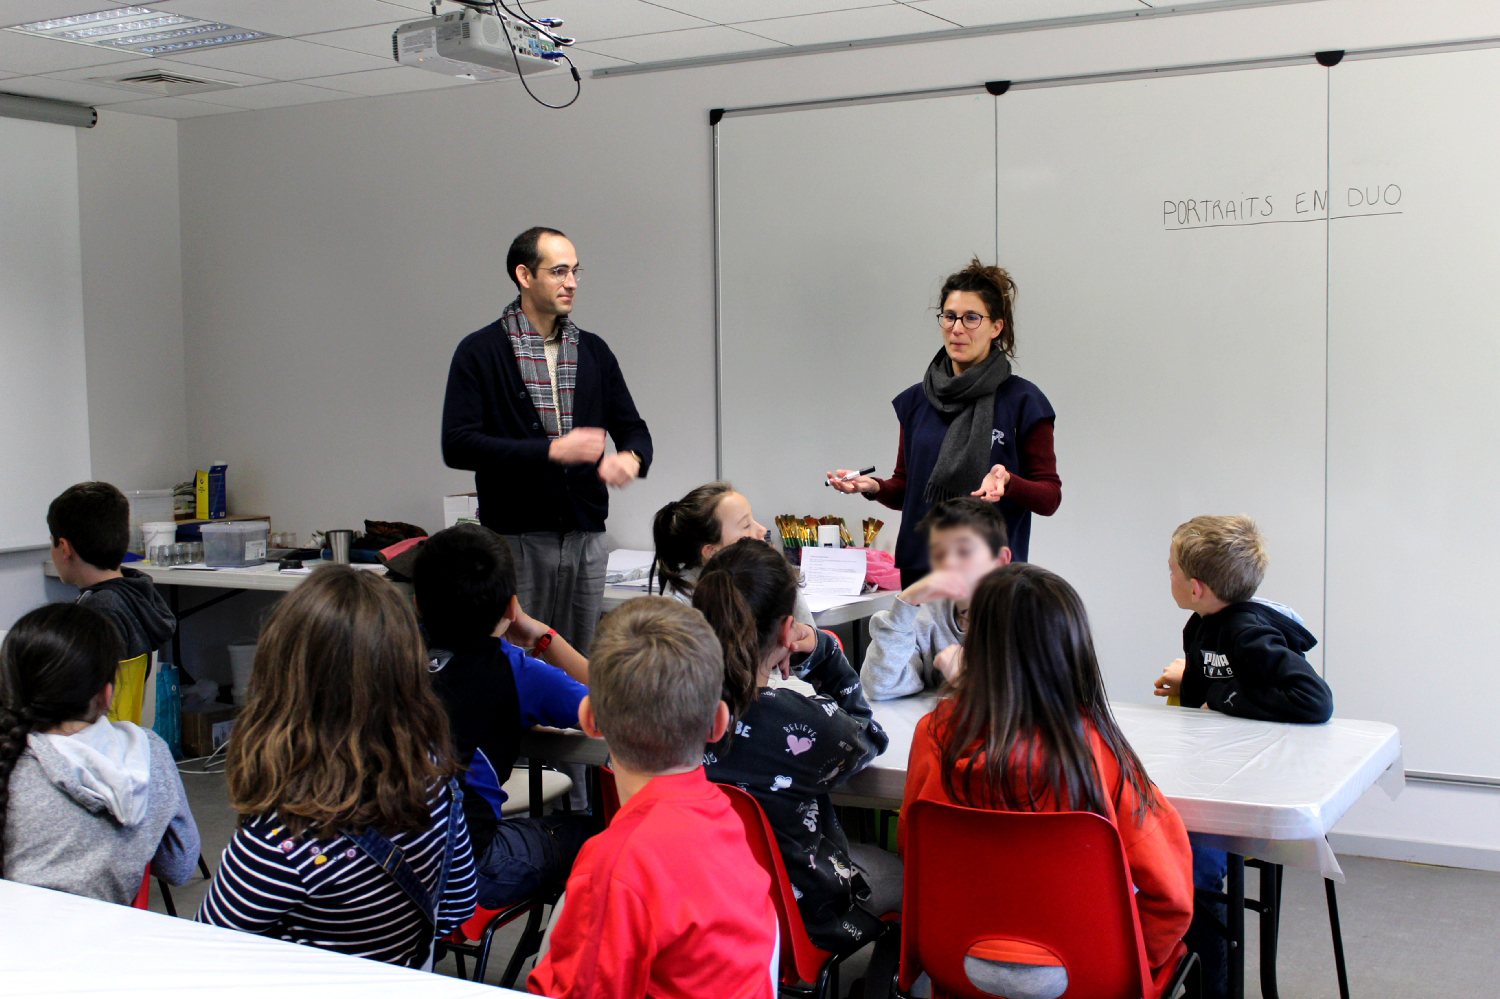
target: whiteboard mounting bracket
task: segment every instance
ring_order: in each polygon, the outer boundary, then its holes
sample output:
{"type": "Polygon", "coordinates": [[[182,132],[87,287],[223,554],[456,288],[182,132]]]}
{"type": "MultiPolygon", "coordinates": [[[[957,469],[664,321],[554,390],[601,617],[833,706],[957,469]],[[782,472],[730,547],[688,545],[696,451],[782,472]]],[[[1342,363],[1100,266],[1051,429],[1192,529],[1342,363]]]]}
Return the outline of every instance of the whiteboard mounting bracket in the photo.
{"type": "Polygon", "coordinates": [[[1345,50],[1326,50],[1315,53],[1315,59],[1321,65],[1327,68],[1331,68],[1337,65],[1343,58],[1345,54],[1345,50]]]}
{"type": "Polygon", "coordinates": [[[1006,79],[1001,81],[987,81],[984,85],[986,92],[993,96],[1000,96],[1007,92],[1012,82],[1006,79]]]}

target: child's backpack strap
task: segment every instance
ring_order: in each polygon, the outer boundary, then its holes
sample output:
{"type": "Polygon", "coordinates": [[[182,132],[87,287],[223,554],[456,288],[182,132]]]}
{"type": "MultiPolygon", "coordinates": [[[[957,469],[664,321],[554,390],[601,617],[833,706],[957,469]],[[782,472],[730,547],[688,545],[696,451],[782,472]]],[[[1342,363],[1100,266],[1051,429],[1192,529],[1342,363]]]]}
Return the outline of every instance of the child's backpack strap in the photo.
{"type": "Polygon", "coordinates": [[[432,925],[432,933],[417,954],[416,967],[422,967],[426,964],[433,940],[438,934],[439,911],[447,886],[456,843],[463,793],[455,779],[448,780],[449,797],[444,851],[435,891],[430,892],[407,860],[401,848],[373,828],[358,834],[345,833],[347,837],[395,881],[432,925]]]}

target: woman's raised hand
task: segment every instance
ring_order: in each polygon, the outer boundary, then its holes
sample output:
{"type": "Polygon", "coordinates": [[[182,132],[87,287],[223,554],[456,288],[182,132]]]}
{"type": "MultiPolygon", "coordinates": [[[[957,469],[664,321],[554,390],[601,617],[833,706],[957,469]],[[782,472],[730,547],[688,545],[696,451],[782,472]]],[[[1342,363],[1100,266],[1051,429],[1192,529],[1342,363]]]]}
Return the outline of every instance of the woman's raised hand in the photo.
{"type": "Polygon", "coordinates": [[[998,502],[1004,495],[1010,474],[1004,465],[996,464],[984,478],[979,488],[970,494],[988,502],[998,502]]]}
{"type": "Polygon", "coordinates": [[[861,493],[859,494],[874,495],[880,490],[880,483],[873,477],[866,475],[858,475],[857,470],[845,469],[839,469],[832,472],[826,473],[830,485],[840,492],[848,494],[861,493]]]}

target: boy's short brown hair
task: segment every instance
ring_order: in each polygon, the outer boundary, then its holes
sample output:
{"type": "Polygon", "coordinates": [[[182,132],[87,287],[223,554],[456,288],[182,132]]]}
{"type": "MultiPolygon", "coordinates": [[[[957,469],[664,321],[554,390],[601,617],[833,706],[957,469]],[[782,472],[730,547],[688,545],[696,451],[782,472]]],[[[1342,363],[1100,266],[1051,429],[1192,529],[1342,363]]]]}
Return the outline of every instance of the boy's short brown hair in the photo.
{"type": "Polygon", "coordinates": [[[1219,599],[1231,604],[1251,600],[1262,581],[1269,562],[1263,538],[1252,519],[1243,515],[1199,516],[1179,526],[1173,533],[1171,545],[1172,557],[1186,578],[1197,580],[1210,588],[1219,599]]]}
{"type": "Polygon", "coordinates": [[[119,568],[128,549],[130,530],[130,510],[128,500],[118,488],[107,482],[92,481],[80,483],[70,487],[53,500],[48,509],[46,518],[53,544],[62,539],[68,540],[81,560],[99,569],[114,570],[119,568]]]}
{"type": "Polygon", "coordinates": [[[723,687],[724,668],[721,644],[702,614],[677,600],[661,597],[637,597],[603,617],[593,639],[589,665],[590,706],[613,756],[632,769],[657,774],[701,763],[723,687]]]}
{"type": "Polygon", "coordinates": [[[993,556],[998,557],[1002,548],[1008,547],[1009,542],[1006,524],[996,504],[973,497],[959,497],[941,501],[933,506],[919,522],[916,528],[929,538],[934,530],[947,530],[967,527],[987,543],[993,556]]]}

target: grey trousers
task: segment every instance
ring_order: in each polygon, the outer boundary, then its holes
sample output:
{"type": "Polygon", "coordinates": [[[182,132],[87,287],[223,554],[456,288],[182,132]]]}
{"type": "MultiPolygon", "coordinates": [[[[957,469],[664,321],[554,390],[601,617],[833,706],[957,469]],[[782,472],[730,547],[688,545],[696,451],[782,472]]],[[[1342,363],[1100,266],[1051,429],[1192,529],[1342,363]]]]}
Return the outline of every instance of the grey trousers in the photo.
{"type": "Polygon", "coordinates": [[[533,533],[504,536],[514,557],[517,573],[517,597],[525,613],[553,628],[582,655],[587,656],[600,615],[608,556],[603,533],[575,531],[566,533],[533,533]]]}

